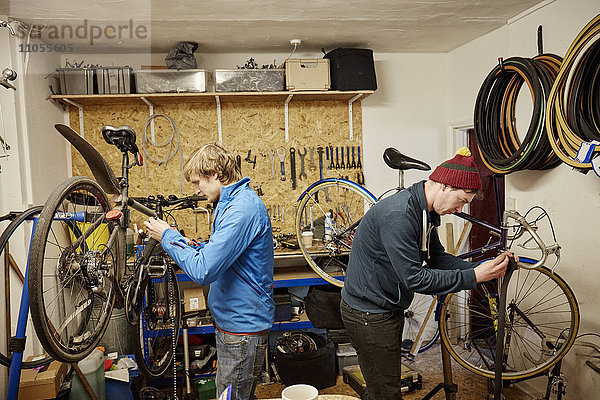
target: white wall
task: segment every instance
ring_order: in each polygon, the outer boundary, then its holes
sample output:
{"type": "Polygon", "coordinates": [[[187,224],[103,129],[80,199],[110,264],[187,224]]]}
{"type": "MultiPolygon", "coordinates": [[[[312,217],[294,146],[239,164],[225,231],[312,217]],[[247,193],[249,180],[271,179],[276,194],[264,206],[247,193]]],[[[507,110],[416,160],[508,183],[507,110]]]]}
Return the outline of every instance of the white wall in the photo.
{"type": "MultiPolygon", "coordinates": [[[[573,290],[579,303],[581,315],[580,333],[600,333],[600,315],[597,311],[600,288],[600,275],[598,271],[598,261],[600,254],[598,231],[600,224],[600,179],[592,173],[585,175],[573,171],[565,163],[550,171],[526,171],[513,173],[506,178],[506,196],[516,198],[517,209],[523,212],[535,205],[542,205],[551,215],[559,242],[562,246],[561,263],[557,270],[573,290]]],[[[498,57],[524,56],[531,57],[537,54],[536,34],[538,25],[543,25],[544,39],[544,51],[564,56],[571,43],[579,32],[600,10],[598,2],[591,0],[556,0],[529,14],[513,20],[508,25],[457,49],[448,54],[448,78],[449,84],[448,121],[473,121],[473,108],[479,87],[490,70],[496,65],[498,57]]],[[[585,365],[586,358],[576,355],[584,351],[575,347],[565,359],[563,370],[568,380],[567,398],[580,399],[596,398],[600,388],[600,376],[585,365]]]]}

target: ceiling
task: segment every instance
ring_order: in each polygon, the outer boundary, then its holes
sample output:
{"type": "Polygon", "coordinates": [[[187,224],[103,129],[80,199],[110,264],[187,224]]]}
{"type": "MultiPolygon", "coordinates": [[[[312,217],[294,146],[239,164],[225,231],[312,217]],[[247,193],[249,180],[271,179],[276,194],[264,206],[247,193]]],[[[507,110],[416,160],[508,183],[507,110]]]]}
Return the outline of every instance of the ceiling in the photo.
{"type": "Polygon", "coordinates": [[[310,51],[340,47],[368,47],[377,52],[446,52],[500,27],[506,24],[508,20],[541,3],[548,4],[548,0],[305,0],[298,1],[282,0],[178,0],[80,0],[76,2],[61,0],[0,0],[0,14],[35,25],[31,35],[52,44],[72,44],[77,52],[166,52],[178,41],[196,41],[199,45],[198,52],[285,52],[291,50],[290,39],[302,39],[299,50],[310,51]],[[35,28],[45,25],[41,33],[35,28]]]}

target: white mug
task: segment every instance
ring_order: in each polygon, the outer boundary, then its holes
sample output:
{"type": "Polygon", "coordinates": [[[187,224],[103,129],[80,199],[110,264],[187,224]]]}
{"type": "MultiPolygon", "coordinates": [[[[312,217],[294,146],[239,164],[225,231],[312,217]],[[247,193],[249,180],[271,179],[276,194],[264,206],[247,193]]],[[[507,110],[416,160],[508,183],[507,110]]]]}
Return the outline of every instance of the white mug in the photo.
{"type": "Polygon", "coordinates": [[[285,388],[281,394],[283,400],[318,400],[318,390],[314,387],[310,385],[304,384],[296,384],[285,388]]]}
{"type": "Polygon", "coordinates": [[[306,247],[312,247],[313,237],[313,232],[311,231],[303,231],[302,234],[302,238],[303,242],[306,247]]]}

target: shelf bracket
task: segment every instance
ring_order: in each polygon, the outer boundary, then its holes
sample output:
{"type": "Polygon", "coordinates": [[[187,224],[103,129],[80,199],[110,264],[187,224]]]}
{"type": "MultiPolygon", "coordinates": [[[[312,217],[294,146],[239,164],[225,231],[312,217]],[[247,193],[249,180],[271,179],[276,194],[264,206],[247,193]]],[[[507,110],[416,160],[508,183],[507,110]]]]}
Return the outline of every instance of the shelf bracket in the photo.
{"type": "Polygon", "coordinates": [[[76,102],[66,98],[62,99],[67,103],[74,106],[78,108],[79,112],[79,116],[80,136],[85,139],[84,130],[84,122],[83,109],[83,105],[80,104],[76,102]]]}
{"type": "Polygon", "coordinates": [[[285,113],[285,143],[289,142],[289,103],[291,100],[293,96],[293,94],[289,94],[285,101],[284,105],[285,113]]]}
{"type": "MultiPolygon", "coordinates": [[[[149,109],[150,119],[154,114],[154,107],[152,103],[145,97],[141,95],[141,100],[148,105],[149,109]]],[[[155,129],[154,118],[152,118],[150,122],[151,132],[151,139],[152,143],[155,143],[155,129]]]]}
{"type": "Polygon", "coordinates": [[[222,121],[221,106],[220,97],[219,95],[215,95],[216,102],[217,106],[218,129],[218,137],[219,143],[223,143],[222,130],[222,121]]]}
{"type": "Polygon", "coordinates": [[[361,97],[362,97],[362,94],[358,94],[352,98],[348,101],[349,113],[349,134],[350,140],[354,140],[353,127],[353,103],[361,97]]]}

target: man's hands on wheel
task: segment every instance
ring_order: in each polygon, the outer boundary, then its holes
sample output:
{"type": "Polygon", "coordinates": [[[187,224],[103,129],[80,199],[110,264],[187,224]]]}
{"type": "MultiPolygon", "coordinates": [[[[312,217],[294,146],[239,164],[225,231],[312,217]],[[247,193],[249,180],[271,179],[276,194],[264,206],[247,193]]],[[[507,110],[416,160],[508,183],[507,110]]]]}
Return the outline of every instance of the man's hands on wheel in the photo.
{"type": "Polygon", "coordinates": [[[484,262],[477,266],[474,270],[476,278],[477,283],[480,283],[503,277],[505,275],[509,260],[511,257],[518,263],[518,257],[513,254],[509,252],[504,252],[499,255],[493,259],[484,262]]]}

